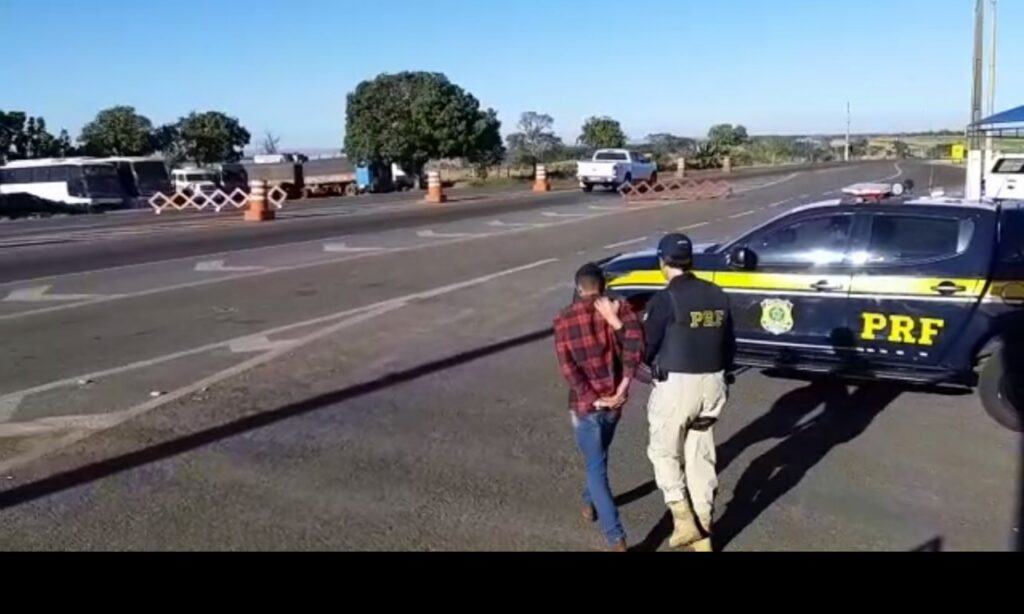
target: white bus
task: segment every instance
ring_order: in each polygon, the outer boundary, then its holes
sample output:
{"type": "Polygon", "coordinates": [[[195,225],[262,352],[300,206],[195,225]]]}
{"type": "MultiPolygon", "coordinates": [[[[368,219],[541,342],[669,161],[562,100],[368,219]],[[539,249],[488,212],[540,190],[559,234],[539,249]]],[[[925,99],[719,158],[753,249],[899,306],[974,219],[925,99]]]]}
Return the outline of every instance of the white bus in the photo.
{"type": "Polygon", "coordinates": [[[57,159],[44,159],[13,161],[0,168],[0,194],[28,193],[41,198],[66,204],[87,207],[116,207],[125,205],[126,195],[121,186],[116,166],[109,163],[101,163],[89,158],[73,158],[57,159]]]}

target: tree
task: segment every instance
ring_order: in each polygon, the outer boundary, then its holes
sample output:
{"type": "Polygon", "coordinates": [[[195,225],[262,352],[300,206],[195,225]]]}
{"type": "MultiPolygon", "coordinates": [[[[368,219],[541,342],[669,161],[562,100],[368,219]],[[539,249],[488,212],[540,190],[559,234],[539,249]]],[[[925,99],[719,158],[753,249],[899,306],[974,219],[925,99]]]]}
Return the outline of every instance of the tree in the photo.
{"type": "Polygon", "coordinates": [[[0,111],[0,163],[4,163],[10,157],[14,154],[14,149],[15,145],[22,137],[26,120],[26,114],[18,111],[9,111],[11,112],[0,111]]]}
{"type": "Polygon", "coordinates": [[[179,164],[186,159],[185,148],[177,122],[163,125],[154,130],[153,136],[154,146],[171,165],[179,164]]]}
{"type": "Polygon", "coordinates": [[[475,121],[470,147],[466,154],[466,160],[476,166],[476,173],[479,178],[486,178],[489,167],[499,164],[504,160],[506,152],[500,133],[500,120],[498,120],[496,111],[489,109],[475,121]]]}
{"type": "Polygon", "coordinates": [[[624,147],[627,140],[619,122],[609,117],[589,117],[582,127],[578,142],[592,149],[611,148],[619,148],[624,147]]]}
{"type": "Polygon", "coordinates": [[[721,159],[724,154],[718,145],[711,141],[706,141],[698,144],[694,150],[691,158],[687,158],[687,167],[692,167],[699,170],[721,167],[721,159]]]}
{"type": "Polygon", "coordinates": [[[523,165],[534,165],[540,162],[548,161],[554,156],[558,154],[564,146],[561,139],[551,131],[554,121],[551,116],[530,111],[522,113],[518,124],[519,132],[508,135],[507,139],[509,152],[516,163],[523,165]]]}
{"type": "Polygon", "coordinates": [[[280,137],[275,135],[269,130],[265,132],[264,137],[261,143],[261,149],[263,154],[267,154],[269,155],[278,153],[278,146],[280,141],[280,137]]]}
{"type": "Polygon", "coordinates": [[[665,154],[680,153],[691,150],[696,144],[696,140],[686,137],[682,137],[667,133],[657,133],[647,135],[646,141],[655,152],[659,154],[665,154]]]}
{"type": "Polygon", "coordinates": [[[708,140],[721,149],[726,149],[746,143],[749,139],[746,128],[741,125],[721,124],[710,127],[708,134],[708,140]]]}
{"type": "Polygon", "coordinates": [[[423,72],[403,72],[394,74],[382,74],[371,80],[363,81],[347,97],[344,149],[349,158],[375,163],[398,163],[405,172],[419,178],[428,160],[444,158],[463,158],[481,164],[487,159],[493,159],[503,152],[500,139],[500,123],[494,110],[481,110],[479,101],[441,73],[423,72]]]}
{"type": "Polygon", "coordinates": [[[33,117],[19,111],[6,112],[0,111],[0,162],[11,160],[51,157],[60,155],[59,140],[47,131],[45,119],[38,117],[33,117]]]}
{"type": "Polygon", "coordinates": [[[905,142],[897,138],[893,144],[893,148],[895,156],[900,159],[907,159],[910,155],[910,146],[905,142]]]}
{"type": "MultiPolygon", "coordinates": [[[[177,144],[182,148],[185,158],[193,161],[197,164],[203,166],[219,162],[233,162],[241,158],[243,148],[250,143],[251,134],[236,119],[218,111],[209,111],[201,113],[193,112],[179,121],[176,127],[177,135],[177,144]]],[[[172,133],[165,134],[163,138],[176,136],[172,133]]]]}
{"type": "Polygon", "coordinates": [[[95,156],[135,156],[148,155],[154,151],[153,128],[152,122],[146,117],[138,114],[132,106],[115,106],[99,112],[93,121],[84,126],[79,139],[85,152],[95,156]]]}

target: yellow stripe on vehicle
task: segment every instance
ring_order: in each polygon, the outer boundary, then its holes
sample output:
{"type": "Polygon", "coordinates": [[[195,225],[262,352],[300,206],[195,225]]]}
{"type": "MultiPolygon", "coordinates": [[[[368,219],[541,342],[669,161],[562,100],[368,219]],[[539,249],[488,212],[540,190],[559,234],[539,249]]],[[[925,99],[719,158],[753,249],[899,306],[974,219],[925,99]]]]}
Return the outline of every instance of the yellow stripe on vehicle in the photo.
{"type": "Polygon", "coordinates": [[[991,282],[985,297],[988,300],[999,301],[1017,304],[1024,302],[1024,280],[1000,280],[991,282]]]}
{"type": "Polygon", "coordinates": [[[933,288],[945,282],[950,282],[965,289],[949,296],[962,297],[980,297],[985,285],[985,279],[944,278],[938,277],[895,276],[855,275],[853,279],[851,289],[852,294],[862,294],[883,295],[892,294],[897,295],[944,296],[933,288]]]}
{"type": "MultiPolygon", "coordinates": [[[[608,284],[608,288],[613,288],[627,286],[640,286],[663,287],[667,284],[667,280],[659,268],[656,270],[639,270],[630,272],[624,275],[613,278],[608,284]]],[[[714,272],[694,271],[694,275],[698,278],[707,281],[713,281],[715,276],[714,272]]]]}
{"type": "Polygon", "coordinates": [[[850,275],[792,274],[745,272],[727,272],[717,272],[714,277],[715,283],[725,289],[796,291],[817,292],[812,286],[823,281],[835,291],[844,291],[849,288],[850,275]]]}

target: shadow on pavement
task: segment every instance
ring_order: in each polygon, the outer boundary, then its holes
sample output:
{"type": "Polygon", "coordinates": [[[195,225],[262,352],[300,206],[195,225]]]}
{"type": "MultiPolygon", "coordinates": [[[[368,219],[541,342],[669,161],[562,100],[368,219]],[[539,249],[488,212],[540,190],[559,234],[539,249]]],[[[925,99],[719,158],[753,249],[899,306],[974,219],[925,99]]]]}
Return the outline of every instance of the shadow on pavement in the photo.
{"type": "Polygon", "coordinates": [[[940,535],[912,549],[911,552],[943,552],[943,539],[940,535]]]}
{"type": "Polygon", "coordinates": [[[342,389],[237,420],[185,436],[71,470],[0,492],[0,510],[7,509],[129,470],[176,456],[233,436],[267,426],[394,386],[402,384],[521,346],[527,345],[553,336],[553,329],[547,328],[478,348],[342,389]]]}
{"type": "MultiPolygon", "coordinates": [[[[773,503],[799,483],[807,472],[819,462],[834,448],[859,436],[868,426],[900,393],[900,389],[893,385],[879,383],[866,384],[850,394],[846,384],[834,378],[813,379],[807,386],[786,393],[775,402],[771,409],[718,446],[718,469],[719,475],[747,449],[763,441],[782,439],[776,446],[753,461],[741,477],[724,512],[715,525],[713,538],[716,550],[721,550],[773,503]]],[[[655,551],[667,540],[673,529],[671,516],[667,511],[643,540],[633,548],[638,551],[655,551]]]]}

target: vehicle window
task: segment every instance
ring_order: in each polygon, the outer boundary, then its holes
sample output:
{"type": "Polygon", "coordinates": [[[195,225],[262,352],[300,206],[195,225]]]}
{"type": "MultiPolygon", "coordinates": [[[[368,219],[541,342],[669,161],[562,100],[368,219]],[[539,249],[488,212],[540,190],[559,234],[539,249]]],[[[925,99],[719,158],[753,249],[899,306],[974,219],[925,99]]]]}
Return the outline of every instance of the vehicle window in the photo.
{"type": "Polygon", "coordinates": [[[867,263],[878,263],[885,264],[929,260],[953,256],[967,249],[972,235],[974,224],[972,220],[902,215],[878,215],[873,218],[866,259],[867,263]]]}
{"type": "Polygon", "coordinates": [[[596,155],[594,159],[600,161],[626,161],[627,157],[625,153],[617,152],[601,152],[596,155]]]}
{"type": "Polygon", "coordinates": [[[50,168],[50,181],[61,182],[66,182],[69,177],[69,171],[68,167],[64,166],[59,166],[50,168]]]}
{"type": "Polygon", "coordinates": [[[16,183],[20,184],[31,183],[33,182],[33,169],[29,168],[19,168],[17,169],[8,169],[8,179],[5,179],[5,183],[16,183]]]}
{"type": "Polygon", "coordinates": [[[1024,262],[1024,209],[1016,208],[1008,208],[1003,211],[1000,232],[999,256],[1002,262],[1019,264],[1024,262]]]}
{"type": "Polygon", "coordinates": [[[647,158],[643,155],[634,153],[632,156],[634,161],[638,163],[644,164],[648,163],[648,162],[647,158]]]}
{"type": "Polygon", "coordinates": [[[994,173],[1016,174],[1024,174],[1024,159],[1003,159],[998,161],[993,170],[994,173]]]}
{"type": "Polygon", "coordinates": [[[836,214],[827,216],[811,218],[768,229],[748,242],[747,247],[754,251],[762,264],[800,265],[827,265],[842,262],[850,238],[853,225],[853,216],[849,214],[836,214]]]}

